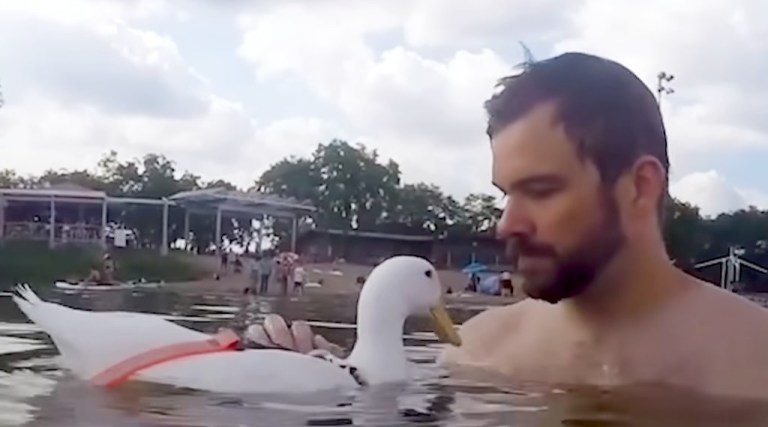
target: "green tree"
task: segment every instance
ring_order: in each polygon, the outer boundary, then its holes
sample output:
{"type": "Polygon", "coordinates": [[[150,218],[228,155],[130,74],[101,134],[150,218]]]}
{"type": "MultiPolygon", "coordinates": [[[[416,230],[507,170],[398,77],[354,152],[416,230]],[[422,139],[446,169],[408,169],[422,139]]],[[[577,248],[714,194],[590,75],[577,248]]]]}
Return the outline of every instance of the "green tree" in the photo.
{"type": "MultiPolygon", "coordinates": [[[[227,181],[219,179],[206,182],[201,187],[205,189],[216,188],[222,188],[231,191],[236,191],[239,189],[235,185],[227,181]]],[[[196,176],[187,173],[180,179],[183,181],[187,180],[190,184],[182,184],[182,186],[189,185],[193,188],[197,188],[198,187],[197,183],[199,182],[200,178],[196,176]]]]}
{"type": "Polygon", "coordinates": [[[298,200],[308,200],[316,204],[320,199],[320,189],[323,183],[317,172],[312,159],[308,159],[293,157],[289,157],[278,162],[269,167],[261,176],[255,184],[254,189],[261,192],[278,195],[284,197],[292,197],[298,200]]]}
{"type": "Polygon", "coordinates": [[[670,198],[665,211],[663,233],[669,256],[681,266],[692,266],[697,257],[701,255],[703,249],[708,243],[704,221],[700,215],[698,208],[689,204],[670,198]]]}
{"type": "Polygon", "coordinates": [[[309,159],[295,158],[285,159],[273,165],[263,173],[255,186],[258,190],[310,201],[319,209],[314,221],[320,226],[328,228],[372,230],[386,218],[395,199],[400,181],[399,165],[392,161],[385,164],[380,163],[377,152],[367,150],[363,145],[353,146],[342,140],[334,140],[327,144],[320,144],[309,159]]]}
{"type": "Polygon", "coordinates": [[[463,206],[466,213],[466,221],[472,232],[481,233],[485,233],[493,230],[497,222],[501,215],[501,210],[498,206],[498,198],[492,195],[475,193],[469,195],[465,198],[463,206]]]}
{"type": "Polygon", "coordinates": [[[28,188],[33,184],[29,178],[23,177],[18,175],[15,170],[9,169],[0,169],[0,188],[28,188]]]}
{"type": "Polygon", "coordinates": [[[397,190],[391,201],[390,209],[385,216],[381,227],[382,231],[387,231],[397,233],[418,233],[433,232],[440,233],[447,230],[450,217],[448,212],[447,199],[441,190],[436,185],[422,183],[404,184],[397,190]]]}
{"type": "MultiPolygon", "coordinates": [[[[402,183],[400,169],[395,161],[382,161],[375,151],[334,139],[326,144],[319,144],[311,155],[305,158],[289,157],[273,164],[257,180],[253,190],[309,201],[319,209],[316,215],[300,219],[303,225],[314,225],[322,228],[355,229],[395,233],[457,236],[492,232],[501,213],[495,197],[487,194],[471,194],[460,201],[446,194],[437,186],[426,183],[402,183]]],[[[0,188],[21,188],[69,183],[104,191],[112,197],[163,198],[181,191],[215,187],[236,191],[235,185],[220,179],[205,181],[193,173],[179,171],[173,161],[159,154],[150,154],[138,159],[121,160],[115,152],[108,152],[92,170],[49,170],[38,176],[22,176],[10,169],[0,170],[0,188]]],[[[667,206],[663,231],[668,251],[681,267],[690,269],[695,263],[726,255],[732,246],[745,249],[744,258],[761,265],[768,265],[768,211],[752,208],[704,219],[695,206],[672,199],[667,206]]],[[[162,207],[128,204],[112,207],[109,217],[137,230],[142,240],[151,246],[160,243],[162,207]]],[[[249,218],[237,215],[225,217],[222,227],[223,235],[246,244],[254,238],[254,229],[249,218]]],[[[215,215],[193,215],[190,222],[199,246],[206,247],[213,243],[215,231],[215,215]]],[[[291,230],[290,222],[267,216],[263,228],[286,244],[291,230]]],[[[169,213],[170,240],[183,237],[183,209],[172,208],[169,213]]],[[[717,267],[699,273],[713,281],[719,281],[717,267]]],[[[742,273],[748,280],[763,281],[768,290],[768,281],[743,269],[742,273]]]]}
{"type": "Polygon", "coordinates": [[[311,201],[318,208],[318,212],[314,217],[315,224],[322,228],[353,229],[400,233],[427,233],[460,235],[475,232],[486,232],[492,229],[500,213],[494,196],[482,194],[470,194],[462,204],[443,193],[439,187],[425,183],[401,184],[399,165],[395,161],[380,162],[376,151],[371,151],[360,145],[354,146],[344,141],[334,140],[327,144],[320,144],[309,158],[289,157],[274,164],[262,174],[254,187],[260,191],[311,201]]]}
{"type": "Polygon", "coordinates": [[[86,188],[99,191],[106,191],[104,181],[97,176],[85,170],[63,171],[48,170],[34,180],[34,186],[42,186],[68,184],[74,184],[86,188]]]}
{"type": "MultiPolygon", "coordinates": [[[[97,166],[97,176],[104,190],[111,196],[158,199],[171,196],[179,192],[204,188],[221,187],[236,191],[236,186],[223,180],[215,180],[202,185],[199,176],[189,172],[178,173],[174,162],[162,155],[150,153],[139,159],[123,161],[119,159],[116,152],[111,151],[100,160],[97,166]]],[[[147,244],[158,245],[162,238],[162,206],[127,204],[112,209],[110,214],[112,218],[139,232],[140,239],[147,244]]],[[[191,217],[190,227],[194,232],[197,246],[208,247],[215,239],[215,218],[211,215],[195,215],[191,217]]],[[[169,241],[183,238],[184,222],[183,209],[173,208],[169,210],[169,241]]],[[[224,220],[222,224],[222,235],[234,236],[237,226],[251,227],[247,221],[224,220]]]]}

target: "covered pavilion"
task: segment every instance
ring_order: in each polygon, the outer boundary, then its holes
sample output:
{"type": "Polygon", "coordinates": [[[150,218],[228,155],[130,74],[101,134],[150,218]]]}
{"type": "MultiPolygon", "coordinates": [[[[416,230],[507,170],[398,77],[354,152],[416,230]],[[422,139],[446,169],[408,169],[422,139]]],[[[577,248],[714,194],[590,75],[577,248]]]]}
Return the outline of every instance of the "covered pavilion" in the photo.
{"type": "Polygon", "coordinates": [[[189,235],[189,220],[191,214],[204,215],[215,215],[216,220],[215,233],[215,241],[218,243],[216,252],[220,251],[222,216],[228,213],[244,214],[253,219],[258,219],[263,221],[266,216],[289,219],[292,223],[291,244],[291,250],[295,252],[298,227],[298,219],[303,216],[310,215],[316,211],[315,207],[308,203],[299,201],[293,198],[286,198],[254,191],[246,192],[228,190],[224,188],[211,188],[209,189],[193,190],[178,193],[170,197],[168,201],[185,209],[184,228],[184,236],[189,235]]]}
{"type": "Polygon", "coordinates": [[[161,199],[119,197],[108,196],[105,192],[88,189],[78,185],[66,183],[31,189],[0,189],[0,242],[11,239],[24,240],[47,240],[50,248],[63,243],[98,243],[103,247],[107,247],[108,210],[110,205],[134,204],[162,206],[162,240],[160,248],[161,255],[167,255],[169,247],[168,237],[169,207],[176,206],[185,209],[184,235],[189,236],[189,214],[215,215],[217,252],[221,249],[221,228],[222,216],[228,213],[236,213],[263,220],[265,216],[285,218],[292,220],[292,234],[291,247],[295,252],[298,219],[305,215],[310,215],[316,210],[313,205],[290,198],[285,198],[262,193],[233,191],[222,188],[214,188],[181,192],[161,199]],[[14,205],[40,205],[39,213],[28,219],[14,211],[14,205]],[[88,220],[94,215],[85,215],[86,210],[100,210],[100,221],[88,220]]]}

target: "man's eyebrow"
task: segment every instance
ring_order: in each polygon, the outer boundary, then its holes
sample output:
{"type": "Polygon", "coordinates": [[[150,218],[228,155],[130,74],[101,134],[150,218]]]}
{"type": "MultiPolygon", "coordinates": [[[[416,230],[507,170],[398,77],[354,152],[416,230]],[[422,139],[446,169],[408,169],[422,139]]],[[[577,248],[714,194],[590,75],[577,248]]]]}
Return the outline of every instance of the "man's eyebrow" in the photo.
{"type": "Polygon", "coordinates": [[[552,173],[550,174],[542,174],[530,176],[510,183],[509,185],[505,187],[496,182],[492,182],[494,186],[505,192],[515,189],[523,188],[535,185],[562,185],[566,180],[560,175],[552,173]]]}

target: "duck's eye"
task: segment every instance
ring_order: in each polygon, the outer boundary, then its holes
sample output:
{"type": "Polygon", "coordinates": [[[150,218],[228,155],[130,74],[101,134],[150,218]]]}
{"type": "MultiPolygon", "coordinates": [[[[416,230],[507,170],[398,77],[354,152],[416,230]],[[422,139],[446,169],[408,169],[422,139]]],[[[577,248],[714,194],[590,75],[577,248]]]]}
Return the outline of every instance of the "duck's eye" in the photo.
{"type": "Polygon", "coordinates": [[[428,278],[432,278],[433,275],[431,270],[428,270],[424,272],[425,276],[428,278]]]}

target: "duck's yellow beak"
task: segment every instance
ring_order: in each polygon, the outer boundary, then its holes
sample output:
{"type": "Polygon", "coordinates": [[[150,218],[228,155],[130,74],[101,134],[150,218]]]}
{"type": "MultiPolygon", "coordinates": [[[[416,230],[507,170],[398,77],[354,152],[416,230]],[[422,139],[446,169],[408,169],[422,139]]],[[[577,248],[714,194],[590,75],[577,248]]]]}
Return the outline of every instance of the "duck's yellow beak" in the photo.
{"type": "Polygon", "coordinates": [[[439,340],[455,346],[461,346],[461,338],[456,330],[453,322],[444,305],[442,303],[430,309],[430,314],[433,322],[433,326],[435,333],[439,340]]]}

